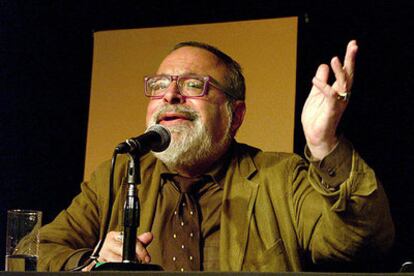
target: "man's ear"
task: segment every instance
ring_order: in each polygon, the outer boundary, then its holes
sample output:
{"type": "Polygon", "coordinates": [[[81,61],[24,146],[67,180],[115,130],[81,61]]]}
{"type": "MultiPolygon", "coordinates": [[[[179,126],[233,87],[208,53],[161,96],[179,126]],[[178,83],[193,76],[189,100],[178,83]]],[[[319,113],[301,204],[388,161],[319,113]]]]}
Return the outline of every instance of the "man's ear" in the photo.
{"type": "Polygon", "coordinates": [[[246,113],[246,108],[245,101],[238,100],[232,103],[233,107],[233,119],[231,129],[231,134],[233,138],[236,134],[244,119],[245,111],[246,113]]]}

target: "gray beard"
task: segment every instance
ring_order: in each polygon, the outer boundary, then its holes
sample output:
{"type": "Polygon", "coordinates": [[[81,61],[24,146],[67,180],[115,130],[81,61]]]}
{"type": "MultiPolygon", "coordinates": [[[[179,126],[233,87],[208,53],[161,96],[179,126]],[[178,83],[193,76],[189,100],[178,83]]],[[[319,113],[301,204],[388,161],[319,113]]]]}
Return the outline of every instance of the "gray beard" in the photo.
{"type": "Polygon", "coordinates": [[[154,156],[161,160],[170,170],[189,169],[202,165],[212,160],[214,162],[224,153],[229,146],[232,139],[230,135],[231,119],[232,112],[229,109],[229,121],[225,134],[221,140],[213,145],[212,135],[202,122],[197,112],[187,107],[178,105],[174,106],[165,105],[151,117],[148,127],[156,124],[159,115],[168,111],[181,112],[189,115],[192,120],[192,125],[187,124],[167,127],[171,133],[171,142],[166,151],[154,153],[153,151],[154,156]]]}

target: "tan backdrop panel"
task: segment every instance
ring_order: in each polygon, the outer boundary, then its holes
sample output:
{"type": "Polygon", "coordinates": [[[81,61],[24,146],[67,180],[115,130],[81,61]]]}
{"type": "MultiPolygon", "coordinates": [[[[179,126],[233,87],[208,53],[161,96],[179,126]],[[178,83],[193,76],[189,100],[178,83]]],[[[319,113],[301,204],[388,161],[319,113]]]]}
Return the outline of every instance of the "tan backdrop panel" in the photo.
{"type": "Polygon", "coordinates": [[[205,42],[216,46],[231,56],[241,64],[245,73],[247,89],[247,112],[244,123],[237,135],[237,140],[253,145],[268,151],[293,151],[293,145],[297,35],[297,17],[210,24],[95,32],[94,37],[94,54],[86,155],[84,179],[88,179],[91,173],[100,162],[111,158],[114,147],[127,138],[139,135],[145,131],[145,119],[147,100],[143,94],[143,76],[155,72],[160,62],[177,42],[192,40],[205,42]]]}

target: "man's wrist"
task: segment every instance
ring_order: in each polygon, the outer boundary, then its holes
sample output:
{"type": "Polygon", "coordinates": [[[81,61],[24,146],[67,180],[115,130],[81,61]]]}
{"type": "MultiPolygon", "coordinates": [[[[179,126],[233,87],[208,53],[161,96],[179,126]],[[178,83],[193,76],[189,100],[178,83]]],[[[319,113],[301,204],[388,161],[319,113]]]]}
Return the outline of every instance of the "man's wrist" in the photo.
{"type": "Polygon", "coordinates": [[[322,160],[332,152],[336,148],[339,143],[339,139],[335,136],[334,138],[328,141],[323,142],[316,145],[311,143],[307,142],[307,147],[309,150],[313,159],[316,161],[318,160],[322,160]]]}
{"type": "Polygon", "coordinates": [[[320,160],[314,157],[310,151],[309,147],[310,146],[306,145],[305,150],[305,156],[309,162],[313,165],[318,173],[322,179],[324,186],[331,188],[337,188],[337,186],[345,181],[349,176],[352,166],[352,160],[353,148],[351,143],[345,139],[346,138],[341,137],[335,147],[325,157],[320,160]]]}

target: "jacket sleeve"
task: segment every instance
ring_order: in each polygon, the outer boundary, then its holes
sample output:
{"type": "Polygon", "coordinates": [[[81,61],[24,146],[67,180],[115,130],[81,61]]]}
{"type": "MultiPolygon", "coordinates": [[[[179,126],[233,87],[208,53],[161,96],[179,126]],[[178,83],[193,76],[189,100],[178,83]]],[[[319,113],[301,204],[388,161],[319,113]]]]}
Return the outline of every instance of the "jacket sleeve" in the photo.
{"type": "Polygon", "coordinates": [[[77,266],[80,260],[83,256],[91,251],[97,242],[99,233],[99,224],[100,218],[97,194],[97,180],[95,174],[93,174],[90,182],[85,182],[81,184],[81,192],[73,200],[69,207],[61,212],[51,223],[41,228],[40,233],[39,260],[38,267],[39,271],[52,271],[69,270],[77,266]]]}
{"type": "Polygon", "coordinates": [[[303,162],[294,164],[291,193],[293,214],[299,240],[301,247],[311,254],[312,261],[316,263],[326,260],[343,261],[349,261],[374,257],[387,251],[393,243],[394,235],[394,227],[391,217],[387,199],[385,193],[374,172],[362,159],[349,142],[342,139],[339,145],[325,158],[321,161],[315,161],[310,158],[310,166],[303,162]]]}

